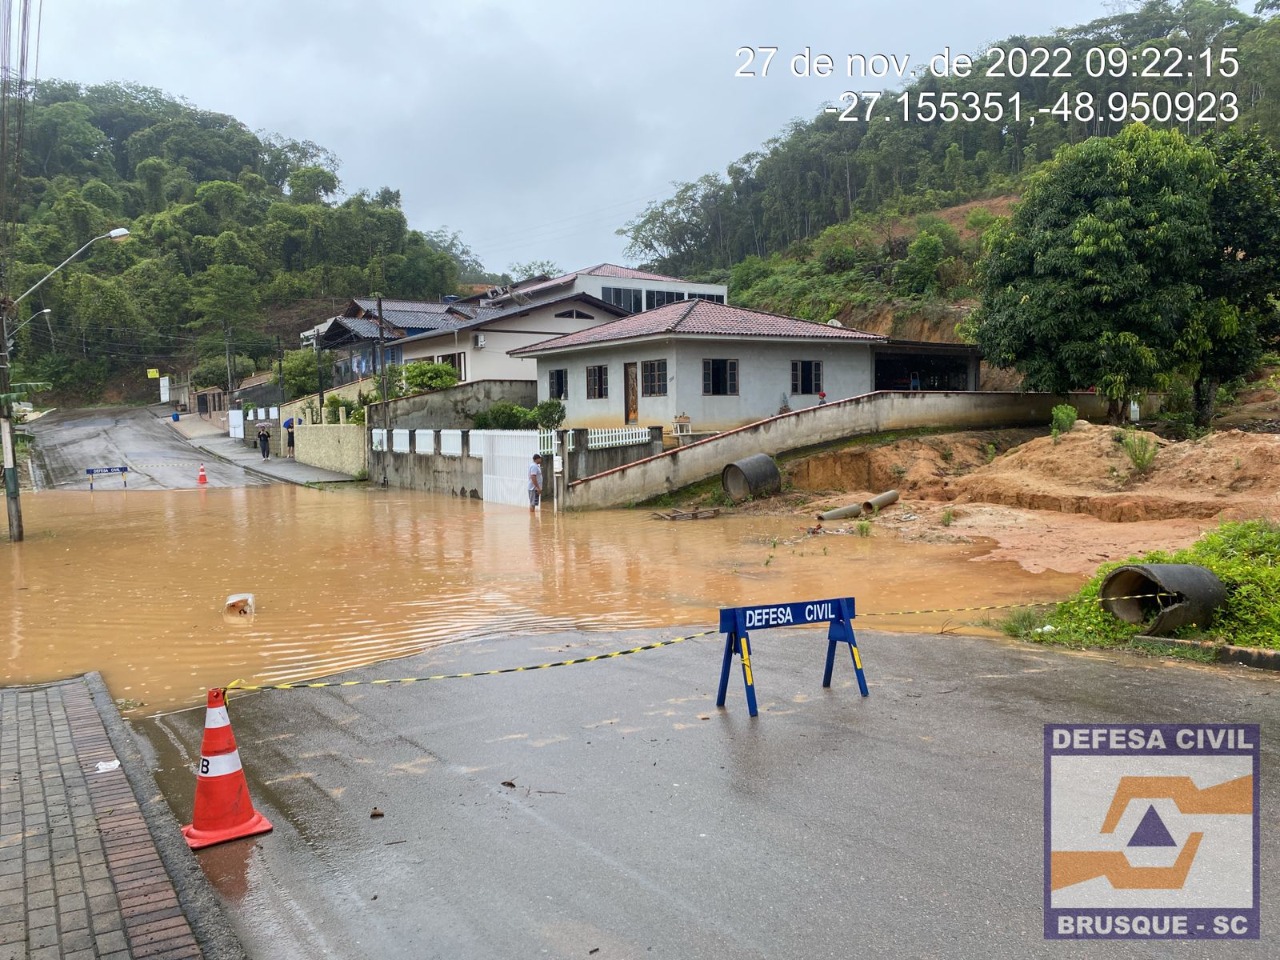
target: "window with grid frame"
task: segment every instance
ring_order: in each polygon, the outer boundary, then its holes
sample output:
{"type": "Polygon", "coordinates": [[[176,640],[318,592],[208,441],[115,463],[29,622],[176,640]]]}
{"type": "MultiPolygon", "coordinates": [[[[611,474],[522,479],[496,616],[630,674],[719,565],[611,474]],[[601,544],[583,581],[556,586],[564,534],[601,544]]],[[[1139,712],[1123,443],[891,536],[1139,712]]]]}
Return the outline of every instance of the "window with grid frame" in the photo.
{"type": "Polygon", "coordinates": [[[822,361],[791,361],[791,394],[811,395],[823,392],[822,379],[822,361]]]}
{"type": "Polygon", "coordinates": [[[627,310],[631,313],[641,312],[643,308],[643,290],[636,288],[612,287],[602,287],[601,299],[627,310]]]}
{"type": "Polygon", "coordinates": [[[734,396],[738,395],[738,361],[734,359],[703,359],[703,395],[727,395],[734,396]]]}
{"type": "Polygon", "coordinates": [[[667,375],[667,362],[664,358],[660,360],[642,361],[641,366],[641,377],[642,381],[641,396],[666,396],[668,380],[667,375]]]}
{"type": "Polygon", "coordinates": [[[586,366],[586,399],[604,399],[608,397],[608,369],[607,365],[586,366]]]}

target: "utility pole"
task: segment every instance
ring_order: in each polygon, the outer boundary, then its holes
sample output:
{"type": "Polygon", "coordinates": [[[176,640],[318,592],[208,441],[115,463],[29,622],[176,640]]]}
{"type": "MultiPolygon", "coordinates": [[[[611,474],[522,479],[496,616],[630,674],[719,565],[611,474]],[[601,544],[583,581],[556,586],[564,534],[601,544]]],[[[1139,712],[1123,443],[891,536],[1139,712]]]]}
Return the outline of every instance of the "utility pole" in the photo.
{"type": "Polygon", "coordinates": [[[383,347],[385,331],[385,322],[383,318],[382,297],[378,293],[377,298],[377,308],[379,332],[379,338],[378,351],[380,356],[382,384],[381,388],[384,438],[381,485],[388,487],[387,463],[390,453],[389,406],[387,365],[383,347]]]}
{"type": "Polygon", "coordinates": [[[283,351],[281,337],[277,335],[278,375],[278,381],[281,391],[281,405],[283,405],[285,393],[284,392],[283,367],[283,351]]]}
{"type": "Polygon", "coordinates": [[[317,372],[317,385],[319,401],[319,423],[324,424],[324,395],[322,361],[321,363],[322,353],[320,347],[320,335],[318,331],[313,341],[315,349],[317,372]]]}
{"type": "Polygon", "coordinates": [[[10,542],[20,542],[25,538],[20,503],[15,449],[12,431],[12,418],[11,383],[9,363],[8,328],[8,302],[0,304],[0,401],[0,441],[3,447],[3,470],[10,542]]]}

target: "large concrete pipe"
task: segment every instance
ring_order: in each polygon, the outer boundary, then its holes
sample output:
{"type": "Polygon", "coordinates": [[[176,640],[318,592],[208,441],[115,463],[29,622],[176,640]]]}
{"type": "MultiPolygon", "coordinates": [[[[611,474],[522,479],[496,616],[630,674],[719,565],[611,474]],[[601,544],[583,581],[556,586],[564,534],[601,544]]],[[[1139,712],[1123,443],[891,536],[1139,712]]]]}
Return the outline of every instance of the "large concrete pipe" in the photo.
{"type": "Polygon", "coordinates": [[[855,504],[838,508],[821,513],[817,515],[817,519],[822,520],[834,520],[854,518],[858,517],[861,513],[863,508],[861,504],[855,504]]]}
{"type": "Polygon", "coordinates": [[[741,501],[750,497],[771,495],[779,492],[781,488],[781,475],[773,458],[766,454],[757,454],[732,463],[722,469],[722,485],[726,494],[734,501],[741,501]]]}
{"type": "Polygon", "coordinates": [[[889,490],[873,497],[869,500],[862,503],[861,508],[862,512],[868,514],[874,514],[881,508],[896,502],[899,498],[899,492],[896,490],[889,490]]]}
{"type": "Polygon", "coordinates": [[[1164,635],[1186,624],[1208,625],[1216,608],[1226,601],[1226,588],[1214,573],[1203,567],[1187,564],[1143,564],[1121,566],[1110,572],[1102,583],[1099,596],[1104,608],[1127,623],[1138,624],[1151,620],[1144,632],[1154,635],[1164,635]]]}

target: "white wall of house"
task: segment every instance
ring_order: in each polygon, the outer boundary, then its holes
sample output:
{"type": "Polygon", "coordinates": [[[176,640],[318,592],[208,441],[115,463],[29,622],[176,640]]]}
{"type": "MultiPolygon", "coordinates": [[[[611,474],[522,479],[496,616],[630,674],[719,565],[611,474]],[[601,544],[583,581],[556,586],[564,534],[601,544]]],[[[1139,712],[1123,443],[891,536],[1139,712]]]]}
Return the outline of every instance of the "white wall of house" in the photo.
{"type": "Polygon", "coordinates": [[[532,309],[526,313],[501,318],[482,328],[412,338],[400,342],[405,363],[416,361],[433,361],[459,354],[463,355],[463,377],[464,381],[487,380],[534,380],[537,374],[536,360],[507,356],[508,351],[595,326],[616,319],[615,315],[585,303],[561,302],[532,309]],[[573,316],[556,316],[568,313],[573,316]]]}
{"type": "Polygon", "coordinates": [[[680,338],[664,338],[574,351],[537,359],[539,400],[549,399],[552,370],[565,371],[567,386],[565,427],[610,428],[626,424],[626,364],[635,363],[637,380],[636,421],[639,425],[669,424],[678,414],[688,415],[693,432],[727,430],[777,414],[784,404],[794,410],[818,404],[817,392],[792,393],[792,362],[821,363],[821,384],[829,402],[871,392],[872,368],[869,343],[812,341],[762,341],[680,338]],[[737,361],[737,394],[711,395],[704,393],[703,361],[737,361]],[[645,362],[664,361],[666,365],[666,395],[644,395],[645,362]],[[603,398],[587,398],[589,366],[607,369],[608,396],[603,398]]]}
{"type": "MultiPolygon", "coordinates": [[[[640,312],[651,308],[647,296],[648,292],[663,293],[679,293],[685,296],[672,299],[683,299],[695,294],[701,294],[721,298],[719,302],[727,302],[727,286],[722,284],[697,283],[673,279],[667,280],[651,280],[577,274],[573,292],[587,294],[609,302],[618,302],[614,297],[605,295],[605,287],[614,290],[631,290],[640,291],[640,312]]],[[[664,305],[659,301],[655,306],[664,305]]]]}

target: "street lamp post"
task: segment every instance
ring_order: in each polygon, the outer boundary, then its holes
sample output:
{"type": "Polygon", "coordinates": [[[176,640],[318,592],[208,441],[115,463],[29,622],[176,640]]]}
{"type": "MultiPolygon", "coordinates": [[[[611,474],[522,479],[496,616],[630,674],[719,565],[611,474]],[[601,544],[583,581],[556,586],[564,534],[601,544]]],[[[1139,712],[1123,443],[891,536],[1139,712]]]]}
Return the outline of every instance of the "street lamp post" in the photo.
{"type": "MultiPolygon", "coordinates": [[[[108,238],[119,243],[130,235],[127,228],[119,227],[92,238],[13,301],[0,301],[0,445],[3,449],[3,469],[10,542],[21,542],[24,537],[12,426],[12,406],[8,340],[9,340],[8,320],[10,311],[55,274],[97,241],[108,238]]],[[[15,329],[15,333],[37,316],[49,311],[41,310],[15,329]]]]}

